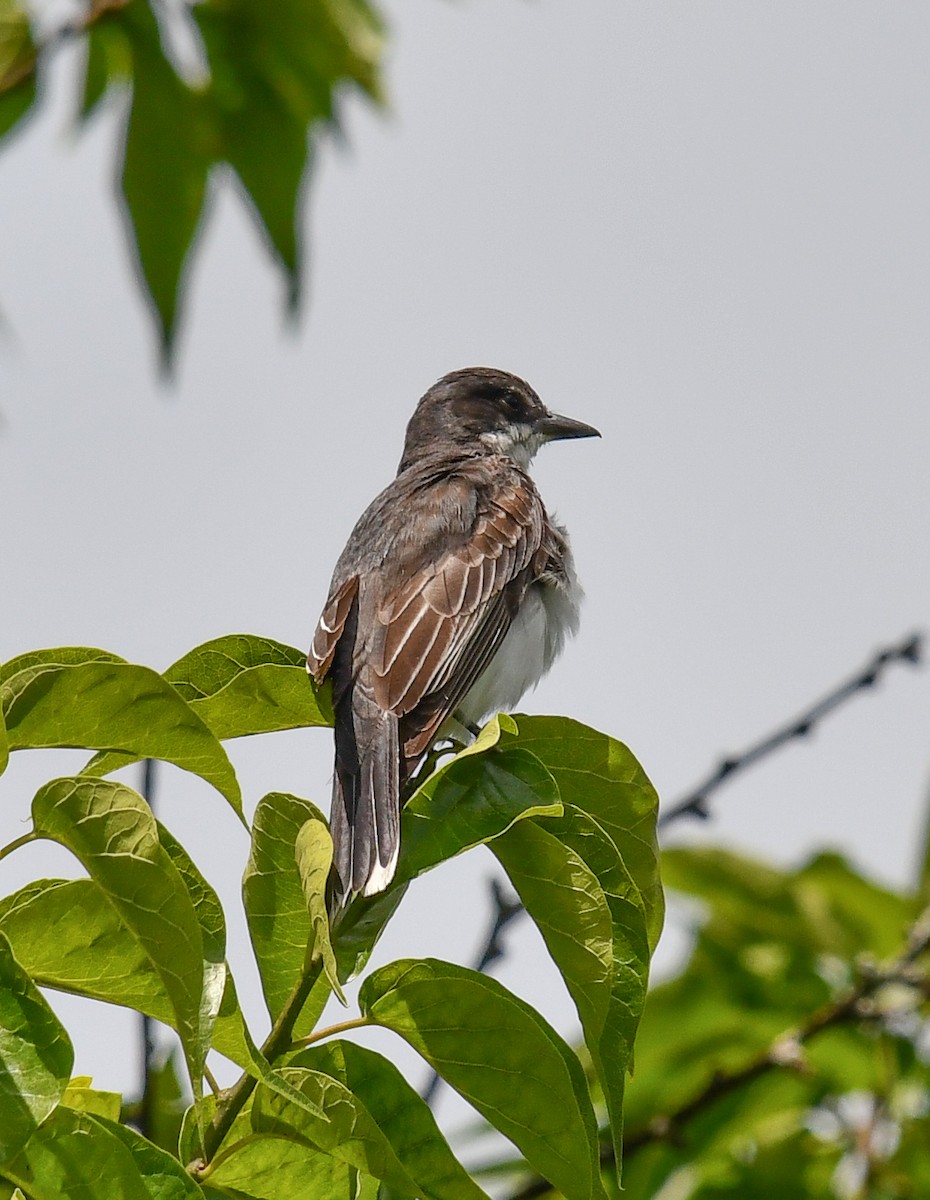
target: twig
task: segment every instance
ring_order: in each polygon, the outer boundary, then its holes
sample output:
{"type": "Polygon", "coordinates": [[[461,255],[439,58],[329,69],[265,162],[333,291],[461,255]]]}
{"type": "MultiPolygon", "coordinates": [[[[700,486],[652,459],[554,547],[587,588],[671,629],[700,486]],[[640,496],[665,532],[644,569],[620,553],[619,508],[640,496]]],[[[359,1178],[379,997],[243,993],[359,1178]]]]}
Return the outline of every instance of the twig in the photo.
{"type": "MultiPolygon", "coordinates": [[[[142,1012],[140,1033],[141,1040],[142,1078],[141,1097],[135,1123],[140,1133],[147,1137],[151,1137],[152,1111],[152,1085],[154,1062],[156,1049],[155,1038],[155,1023],[151,1017],[142,1012]]],[[[156,785],[156,761],[152,759],[145,759],[142,764],[142,775],[141,792],[149,807],[154,813],[154,804],[156,785]]]]}
{"type": "MultiPolygon", "coordinates": [[[[221,1094],[213,1120],[205,1131],[202,1160],[188,1166],[195,1176],[206,1170],[234,1121],[259,1082],[255,1076],[245,1072],[233,1087],[221,1094]]],[[[313,987],[322,972],[322,959],[318,959],[302,974],[261,1048],[262,1056],[271,1063],[289,1048],[294,1026],[313,987]]]]}
{"type": "MultiPolygon", "coordinates": [[[[650,1144],[675,1138],[687,1122],[720,1099],[753,1082],[761,1076],[779,1069],[804,1070],[803,1046],[823,1030],[851,1020],[873,1016],[864,1005],[882,986],[897,982],[918,983],[927,981],[924,974],[915,980],[912,969],[918,957],[930,948],[930,905],[913,924],[901,953],[883,968],[864,970],[859,980],[833,999],[817,1009],[799,1024],[788,1029],[776,1038],[766,1050],[736,1071],[715,1074],[705,1087],[690,1100],[671,1113],[654,1117],[648,1124],[624,1137],[624,1158],[650,1144]]],[[[552,1185],[537,1175],[511,1194],[508,1200],[532,1200],[553,1191],[552,1185]]],[[[601,1167],[609,1167],[615,1163],[613,1145],[603,1144],[600,1154],[601,1167]]]]}
{"type": "Polygon", "coordinates": [[[752,765],[794,739],[806,737],[822,719],[860,691],[874,686],[888,666],[897,661],[916,665],[921,662],[923,646],[921,635],[915,633],[904,639],[900,644],[886,648],[875,655],[864,668],[795,718],[754,744],[740,755],[726,758],[699,784],[660,815],[658,825],[663,827],[680,818],[690,815],[704,821],[709,817],[708,798],[726,781],[731,779],[738,772],[752,765]]]}
{"type": "MultiPolygon", "coordinates": [[[[473,969],[483,973],[491,964],[504,956],[505,952],[501,936],[506,927],[519,915],[525,911],[520,901],[507,895],[499,879],[491,878],[489,886],[494,907],[486,938],[481,951],[477,957],[473,969]]],[[[440,1075],[434,1071],[430,1077],[422,1094],[424,1100],[427,1104],[431,1103],[434,1095],[442,1080],[440,1075]]]]}

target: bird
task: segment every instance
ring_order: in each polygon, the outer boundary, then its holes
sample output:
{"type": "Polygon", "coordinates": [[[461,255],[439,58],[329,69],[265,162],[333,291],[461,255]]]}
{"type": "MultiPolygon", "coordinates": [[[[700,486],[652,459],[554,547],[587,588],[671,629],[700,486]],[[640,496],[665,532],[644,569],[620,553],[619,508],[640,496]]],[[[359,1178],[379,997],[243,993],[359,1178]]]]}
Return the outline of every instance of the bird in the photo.
{"type": "Polygon", "coordinates": [[[464,741],[495,712],[511,710],[545,675],[578,625],[581,594],[566,530],[551,518],[527,469],[537,450],[548,441],[601,436],[594,426],[551,412],[528,383],[507,371],[474,366],[446,374],[423,394],[408,425],[397,475],[360,516],[335,567],[327,599],[307,657],[307,671],[318,686],[330,677],[334,712],[335,758],[330,823],[334,849],[328,891],[334,917],[357,895],[372,896],[384,890],[394,877],[399,852],[402,791],[434,745],[450,735],[464,741]]]}

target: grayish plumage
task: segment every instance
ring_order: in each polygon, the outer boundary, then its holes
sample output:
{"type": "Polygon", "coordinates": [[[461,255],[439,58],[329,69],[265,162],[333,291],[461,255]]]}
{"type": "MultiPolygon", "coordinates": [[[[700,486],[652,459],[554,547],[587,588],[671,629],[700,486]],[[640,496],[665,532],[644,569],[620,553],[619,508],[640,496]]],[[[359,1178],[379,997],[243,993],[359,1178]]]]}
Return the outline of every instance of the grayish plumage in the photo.
{"type": "Polygon", "coordinates": [[[337,908],[358,892],[369,896],[385,888],[394,875],[399,851],[400,790],[451,718],[472,726],[498,710],[511,708],[546,672],[577,625],[580,594],[565,531],[551,521],[527,469],[534,452],[549,439],[598,436],[592,427],[551,413],[528,384],[508,372],[473,367],[446,375],[423,396],[409,424],[398,475],[361,516],[336,566],[328,598],[308,656],[308,670],[317,682],[332,676],[336,746],[331,823],[334,845],[333,897],[337,908]]]}

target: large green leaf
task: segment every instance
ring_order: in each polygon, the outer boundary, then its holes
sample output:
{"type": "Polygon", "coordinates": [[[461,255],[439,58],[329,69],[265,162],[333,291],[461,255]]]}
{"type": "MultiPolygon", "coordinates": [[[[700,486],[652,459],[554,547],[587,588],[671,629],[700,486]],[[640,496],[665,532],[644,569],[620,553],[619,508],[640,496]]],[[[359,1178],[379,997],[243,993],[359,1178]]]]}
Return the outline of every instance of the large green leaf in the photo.
{"type": "Polygon", "coordinates": [[[217,737],[222,739],[303,727],[334,724],[328,687],[318,691],[306,672],[306,653],[271,639],[242,634],[230,635],[209,641],[189,652],[165,671],[164,676],[205,722],[217,737]]]}
{"type": "MultiPolygon", "coordinates": [[[[252,823],[252,846],[243,879],[243,900],[266,1003],[272,1020],[280,1013],[301,974],[313,931],[295,855],[298,832],[307,820],[323,821],[322,813],[310,802],[285,793],[271,793],[260,799],[252,823]]],[[[314,1028],[331,989],[322,979],[313,989],[295,1028],[295,1036],[302,1036],[314,1028]]]]}
{"type": "Polygon", "coordinates": [[[521,819],[538,815],[558,815],[561,811],[559,790],[551,774],[532,753],[521,747],[508,749],[495,748],[481,754],[461,754],[422,785],[404,808],[401,829],[401,848],[396,877],[399,884],[407,881],[456,855],[499,836],[521,819]]]}
{"type": "MultiPolygon", "coordinates": [[[[212,784],[227,798],[241,819],[241,795],[233,769],[225,751],[208,728],[161,676],[147,667],[123,663],[105,652],[75,646],[24,655],[5,664],[0,675],[0,693],[11,749],[59,746],[130,752],[133,757],[161,758],[197,774],[212,784]]],[[[91,774],[99,773],[92,763],[86,770],[91,774]]]]}
{"type": "MultiPolygon", "coordinates": [[[[178,1023],[165,985],[140,943],[108,901],[104,890],[92,879],[72,880],[39,880],[0,902],[0,930],[8,937],[20,962],[39,985],[134,1009],[173,1027],[178,1023]]],[[[225,991],[212,1039],[215,1048],[244,1068],[249,1064],[249,1052],[244,1036],[242,1018],[231,977],[227,977],[225,991]]]]}
{"type": "Polygon", "coordinates": [[[562,818],[523,821],[491,844],[533,920],[537,924],[575,1002],[587,1045],[606,1099],[618,1168],[622,1152],[623,1106],[626,1073],[632,1058],[633,1044],[647,989],[650,953],[642,900],[611,839],[591,816],[569,805],[562,818]]]}
{"type": "Polygon", "coordinates": [[[28,12],[17,0],[0,0],[0,140],[29,110],[36,98],[36,48],[32,36],[28,12]]]}
{"type": "Polygon", "coordinates": [[[375,1022],[397,1032],[424,1057],[439,1074],[521,1150],[529,1163],[569,1200],[586,1200],[604,1195],[600,1176],[597,1128],[582,1068],[575,1054],[538,1013],[491,977],[435,960],[399,961],[376,971],[365,980],[359,995],[360,1008],[375,1022]]]}
{"type": "Polygon", "coordinates": [[[59,1102],[67,1084],[73,1064],[73,1052],[67,1034],[27,973],[17,961],[8,940],[0,935],[0,1164],[21,1150],[35,1130],[59,1102]]]}
{"type": "Polygon", "coordinates": [[[206,193],[208,172],[218,150],[214,119],[202,93],[188,86],[179,77],[163,52],[157,22],[147,3],[133,3],[120,10],[118,19],[130,42],[133,66],[133,96],[126,136],[122,168],[122,185],[140,270],[159,323],[164,357],[170,356],[187,258],[200,221],[206,193]]]}
{"type": "Polygon", "coordinates": [[[160,842],[155,819],[143,798],[124,784],[75,776],[50,782],[37,793],[31,808],[36,835],[56,841],[70,849],[101,888],[156,970],[171,1001],[195,1092],[198,1092],[208,1044],[205,1039],[201,1006],[204,994],[203,940],[194,907],[183,878],[160,842]]]}
{"type": "Polygon", "coordinates": [[[129,1148],[99,1118],[60,1105],[35,1132],[22,1150],[1,1169],[6,1177],[23,1188],[32,1200],[88,1200],[99,1197],[108,1200],[154,1200],[142,1173],[129,1148]]]}
{"type": "MultiPolygon", "coordinates": [[[[533,753],[554,776],[563,803],[571,804],[591,815],[616,845],[625,866],[641,895],[646,915],[650,946],[655,949],[664,919],[664,900],[660,876],[656,827],[659,798],[635,757],[625,745],[605,734],[566,717],[520,715],[513,719],[517,727],[520,747],[533,753]]],[[[509,745],[512,736],[505,728],[501,745],[509,745]]]]}
{"type": "Polygon", "coordinates": [[[204,1182],[214,1187],[223,1189],[223,1195],[252,1200],[350,1200],[353,1194],[351,1169],[344,1163],[324,1152],[292,1139],[273,1136],[254,1136],[247,1140],[242,1140],[219,1154],[204,1177],[204,1182]]]}
{"type": "Polygon", "coordinates": [[[306,1067],[289,1065],[280,1069],[280,1075],[316,1105],[329,1118],[325,1123],[315,1119],[303,1108],[299,1108],[278,1094],[259,1087],[252,1108],[252,1125],[256,1132],[303,1140],[395,1189],[405,1196],[419,1195],[416,1184],[404,1168],[386,1137],[364,1105],[339,1079],[306,1067]]]}
{"type": "Polygon", "coordinates": [[[134,1130],[116,1122],[98,1117],[97,1123],[128,1150],[136,1167],[142,1176],[152,1200],[202,1200],[203,1192],[174,1155],[167,1153],[153,1144],[134,1130]]]}
{"type": "Polygon", "coordinates": [[[444,1200],[480,1200],[484,1194],[453,1155],[428,1106],[391,1062],[373,1051],[351,1042],[335,1040],[304,1050],[291,1062],[326,1074],[339,1081],[352,1093],[354,1105],[364,1108],[407,1173],[418,1185],[417,1194],[444,1200]]]}

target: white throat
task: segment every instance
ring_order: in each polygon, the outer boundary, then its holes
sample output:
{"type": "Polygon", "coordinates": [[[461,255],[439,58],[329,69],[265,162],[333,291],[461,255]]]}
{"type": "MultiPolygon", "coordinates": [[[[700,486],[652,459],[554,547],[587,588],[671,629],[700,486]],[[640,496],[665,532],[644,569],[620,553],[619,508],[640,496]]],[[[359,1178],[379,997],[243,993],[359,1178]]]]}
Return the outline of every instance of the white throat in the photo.
{"type": "Polygon", "coordinates": [[[523,470],[527,470],[535,454],[546,439],[541,434],[534,432],[526,425],[511,423],[503,429],[481,434],[479,440],[497,453],[510,458],[523,470]]]}

